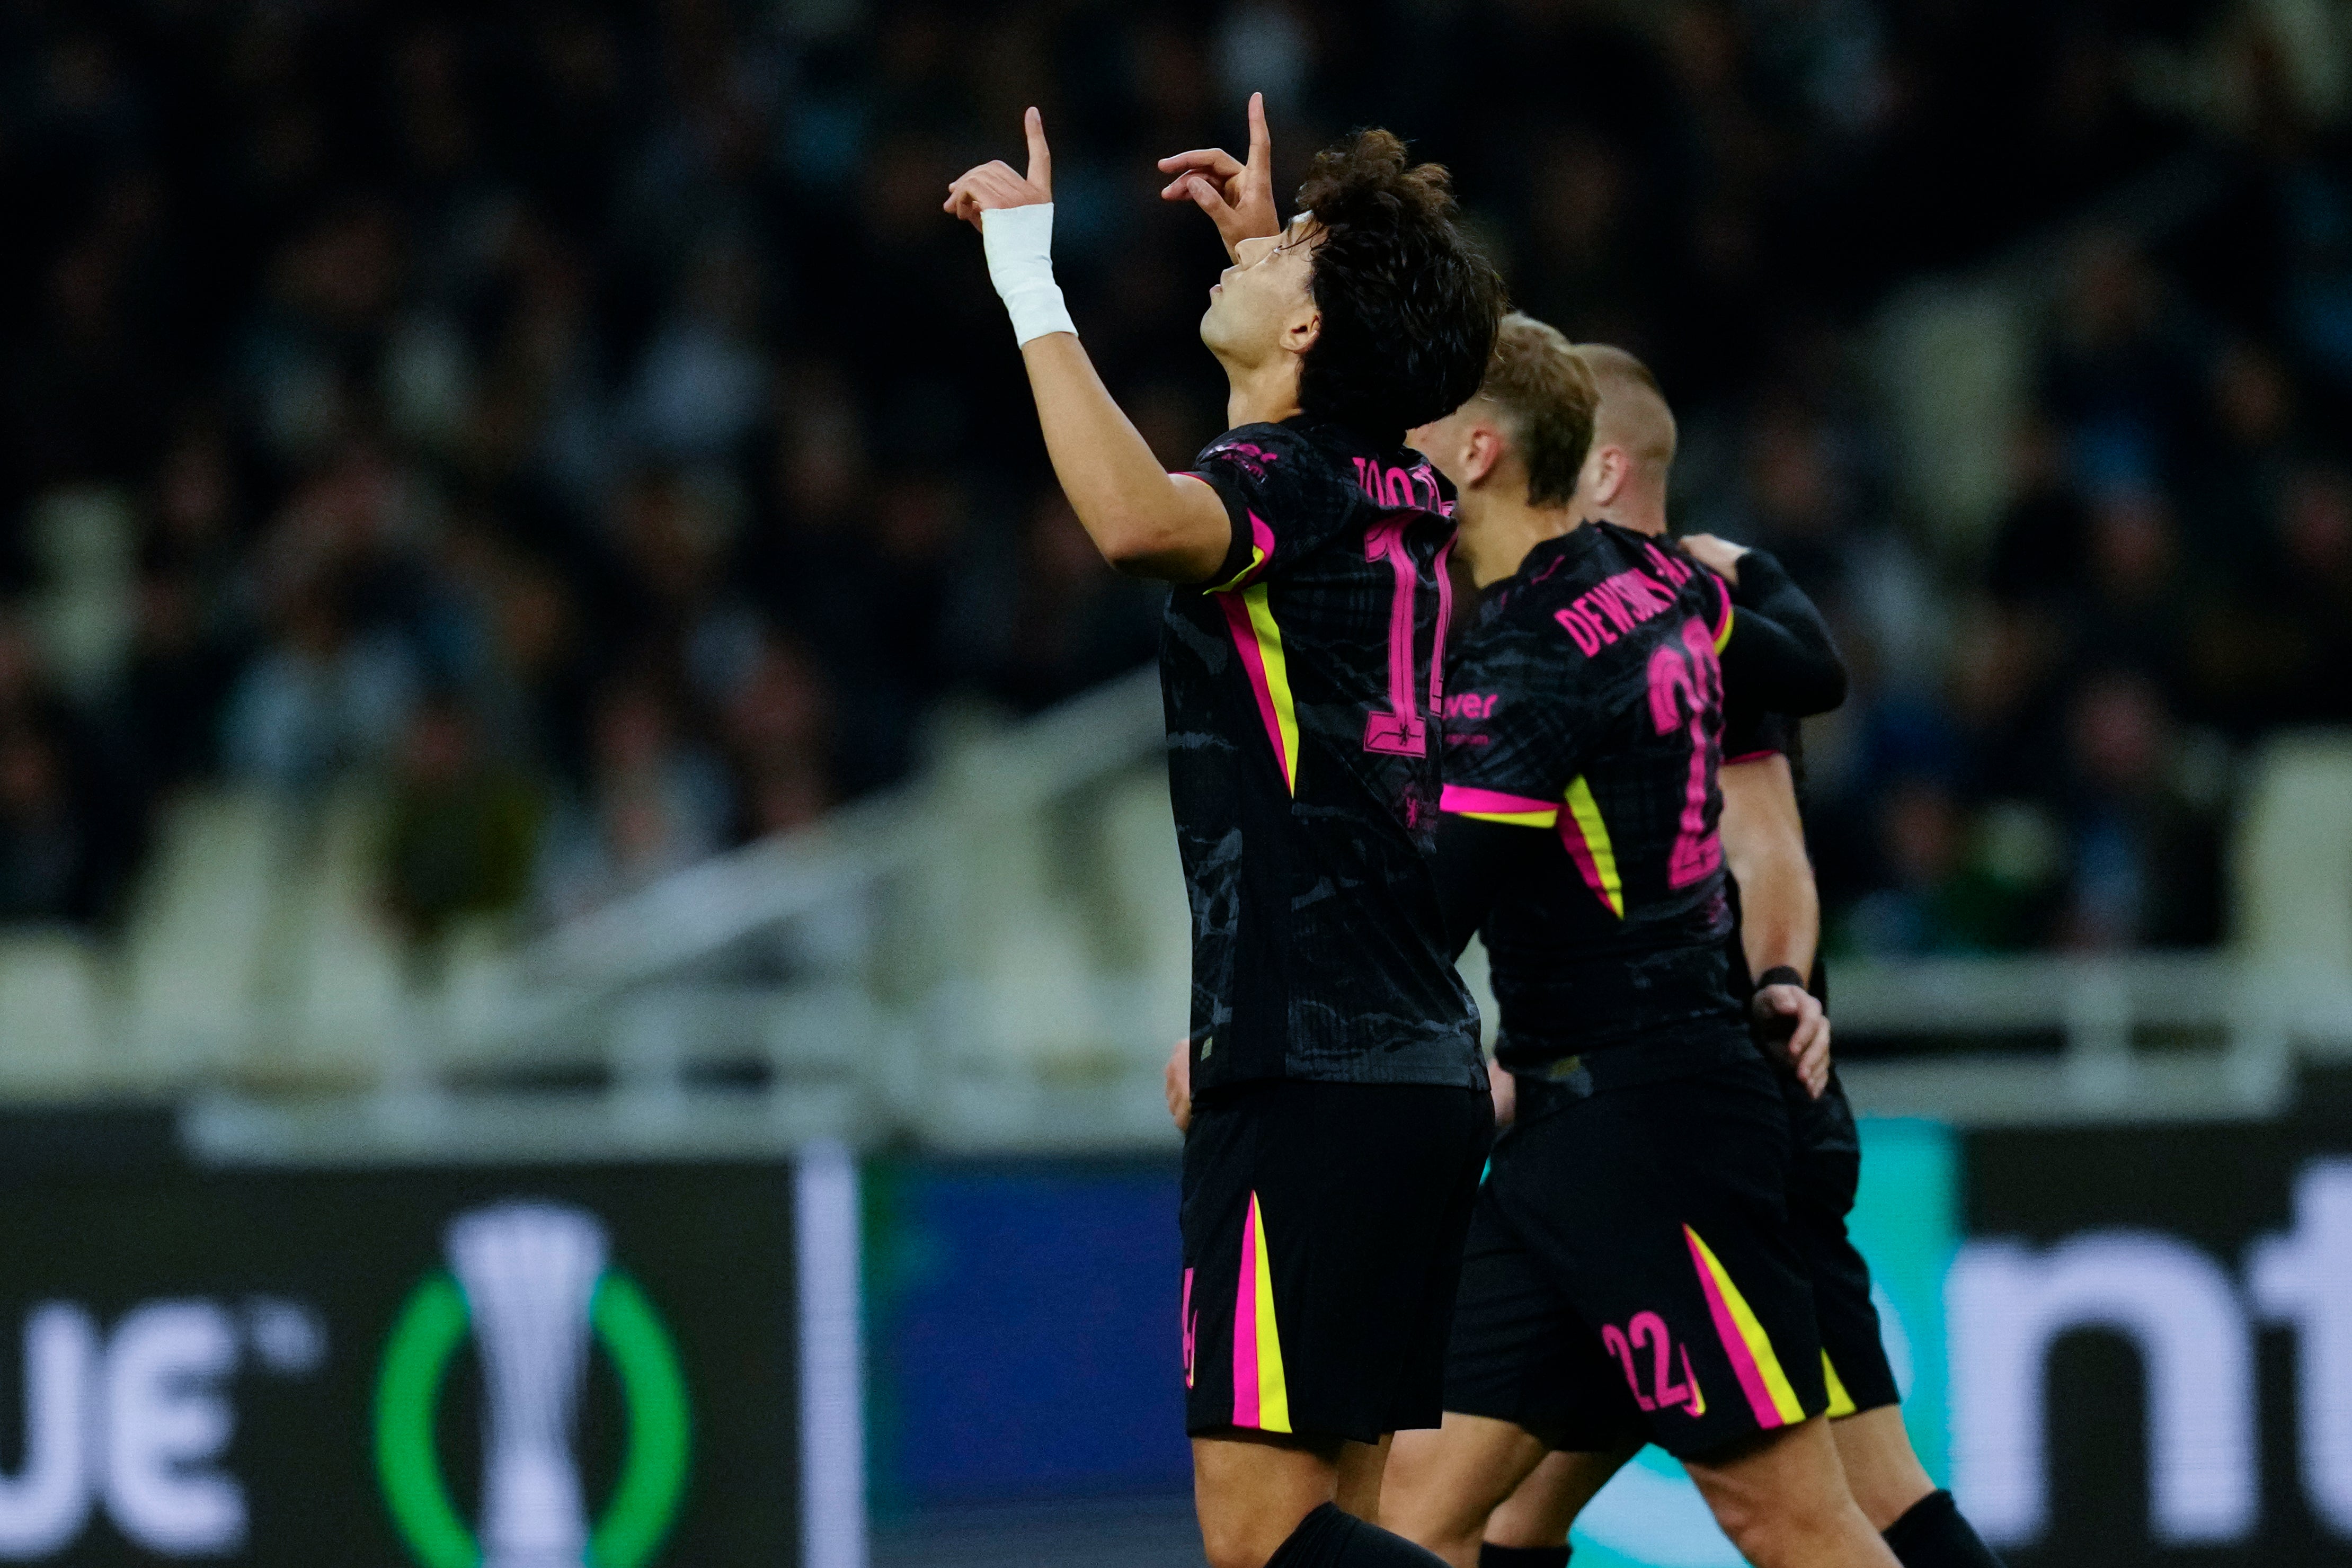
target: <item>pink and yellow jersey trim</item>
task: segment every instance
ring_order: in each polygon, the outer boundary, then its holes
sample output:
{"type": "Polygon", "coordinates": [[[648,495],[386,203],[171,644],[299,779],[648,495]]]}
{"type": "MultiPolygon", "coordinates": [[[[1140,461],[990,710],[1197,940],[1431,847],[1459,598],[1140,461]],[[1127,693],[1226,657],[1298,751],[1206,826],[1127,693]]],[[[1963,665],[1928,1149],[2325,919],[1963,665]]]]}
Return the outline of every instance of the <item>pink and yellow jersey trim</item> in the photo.
{"type": "Polygon", "coordinates": [[[1684,1226],[1685,1236],[1719,1338],[1759,1427],[1770,1429],[1801,1423],[1806,1416],[1766,1332],[1715,1254],[1691,1227],[1684,1226]]]}
{"type": "Polygon", "coordinates": [[[1720,599],[1720,614],[1718,622],[1713,632],[1714,648],[1718,656],[1724,652],[1732,633],[1735,612],[1728,586],[1720,576],[1713,579],[1720,599]]]}
{"type": "Polygon", "coordinates": [[[1285,1373],[1276,1313],[1268,1249],[1257,1194],[1252,1193],[1245,1221],[1233,1332],[1234,1363],[1233,1425],[1241,1427],[1284,1433],[1291,1432],[1285,1373]]]}
{"type": "Polygon", "coordinates": [[[1208,587],[1204,591],[1219,593],[1234,591],[1255,580],[1275,552],[1276,543],[1270,528],[1253,512],[1247,515],[1251,531],[1251,559],[1231,578],[1223,582],[1208,587]]]}
{"type": "Polygon", "coordinates": [[[1442,811],[1475,820],[1545,829],[1554,827],[1559,809],[1559,803],[1454,784],[1446,784],[1442,789],[1440,807],[1442,811]]]}
{"type": "Polygon", "coordinates": [[[1267,585],[1262,583],[1220,596],[1232,634],[1287,790],[1296,795],[1299,734],[1281,632],[1268,604],[1267,585]]]}
{"type": "Polygon", "coordinates": [[[1586,883],[1620,920],[1624,916],[1623,890],[1612,842],[1587,779],[1580,775],[1572,780],[1564,794],[1568,815],[1559,825],[1562,841],[1586,883]]]}
{"type": "Polygon", "coordinates": [[[1252,536],[1252,560],[1231,579],[1206,591],[1218,596],[1287,789],[1296,795],[1299,735],[1281,632],[1269,605],[1267,585],[1251,581],[1275,553],[1276,542],[1270,528],[1253,511],[1248,517],[1252,536]]]}
{"type": "Polygon", "coordinates": [[[1825,1349],[1822,1355],[1825,1387],[1830,1402],[1824,1413],[1831,1420],[1841,1419],[1857,1413],[1858,1407],[1838,1375],[1828,1353],[1825,1349]]]}

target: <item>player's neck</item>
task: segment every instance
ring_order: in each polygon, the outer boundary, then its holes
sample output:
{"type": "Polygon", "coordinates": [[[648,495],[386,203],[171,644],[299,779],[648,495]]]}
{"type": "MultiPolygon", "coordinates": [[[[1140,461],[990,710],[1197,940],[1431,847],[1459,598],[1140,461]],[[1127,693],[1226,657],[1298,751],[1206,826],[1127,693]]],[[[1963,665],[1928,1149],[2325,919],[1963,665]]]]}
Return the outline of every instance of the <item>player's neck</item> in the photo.
{"type": "Polygon", "coordinates": [[[1569,508],[1541,507],[1475,490],[1465,493],[1457,501],[1457,549],[1479,590],[1514,575],[1535,547],[1575,529],[1582,520],[1579,512],[1569,508]]]}
{"type": "Polygon", "coordinates": [[[1299,366],[1296,356],[1284,354],[1261,366],[1245,369],[1228,363],[1229,392],[1227,407],[1228,429],[1248,424],[1280,423],[1302,413],[1298,396],[1299,366]]]}
{"type": "Polygon", "coordinates": [[[1591,513],[1596,518],[1654,538],[1663,538],[1668,529],[1663,497],[1625,495],[1620,497],[1607,506],[1596,508],[1591,513]]]}

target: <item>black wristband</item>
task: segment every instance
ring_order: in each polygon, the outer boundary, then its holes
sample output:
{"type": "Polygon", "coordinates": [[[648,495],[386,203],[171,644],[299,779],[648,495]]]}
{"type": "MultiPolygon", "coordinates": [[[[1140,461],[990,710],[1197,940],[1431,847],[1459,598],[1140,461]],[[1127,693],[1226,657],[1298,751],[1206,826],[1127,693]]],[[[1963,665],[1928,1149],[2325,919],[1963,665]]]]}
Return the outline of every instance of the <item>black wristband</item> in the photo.
{"type": "Polygon", "coordinates": [[[1791,967],[1783,965],[1770,967],[1756,979],[1755,988],[1758,992],[1777,985],[1793,986],[1802,989],[1805,986],[1805,977],[1791,967]]]}

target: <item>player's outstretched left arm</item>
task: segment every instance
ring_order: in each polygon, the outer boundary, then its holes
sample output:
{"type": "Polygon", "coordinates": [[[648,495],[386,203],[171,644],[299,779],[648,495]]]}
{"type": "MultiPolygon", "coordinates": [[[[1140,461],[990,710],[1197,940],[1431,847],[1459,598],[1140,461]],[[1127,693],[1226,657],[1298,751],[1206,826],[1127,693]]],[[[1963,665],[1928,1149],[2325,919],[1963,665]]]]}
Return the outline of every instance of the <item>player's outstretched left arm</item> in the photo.
{"type": "Polygon", "coordinates": [[[973,168],[950,184],[944,210],[981,229],[992,279],[1013,319],[1053,465],[1076,514],[1107,559],[1124,572],[1181,583],[1205,582],[1232,549],[1232,523],[1223,503],[1206,483],[1189,476],[1170,476],[1105,389],[1075,331],[1051,269],[1051,159],[1038,110],[1031,107],[1024,117],[1029,160],[1025,175],[997,161],[973,168]]]}

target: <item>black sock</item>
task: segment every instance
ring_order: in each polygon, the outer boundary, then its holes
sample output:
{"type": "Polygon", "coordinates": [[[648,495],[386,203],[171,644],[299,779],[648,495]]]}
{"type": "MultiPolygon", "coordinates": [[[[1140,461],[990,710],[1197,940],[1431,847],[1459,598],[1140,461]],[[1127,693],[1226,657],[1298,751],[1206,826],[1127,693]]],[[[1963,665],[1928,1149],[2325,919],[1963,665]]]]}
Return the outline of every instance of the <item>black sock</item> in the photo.
{"type": "Polygon", "coordinates": [[[1885,1541],[1906,1568],[2003,1568],[2001,1561],[1983,1542],[1958,1511],[1949,1491],[1938,1490],[1919,1500],[1883,1533],[1885,1541]]]}
{"type": "Polygon", "coordinates": [[[1547,1547],[1510,1547],[1482,1542],[1479,1558],[1479,1568],[1565,1568],[1570,1557],[1570,1548],[1567,1543],[1547,1547]]]}
{"type": "Polygon", "coordinates": [[[1352,1517],[1331,1503],[1325,1503],[1307,1516],[1268,1562],[1266,1568],[1444,1568],[1444,1560],[1408,1541],[1352,1517]]]}

